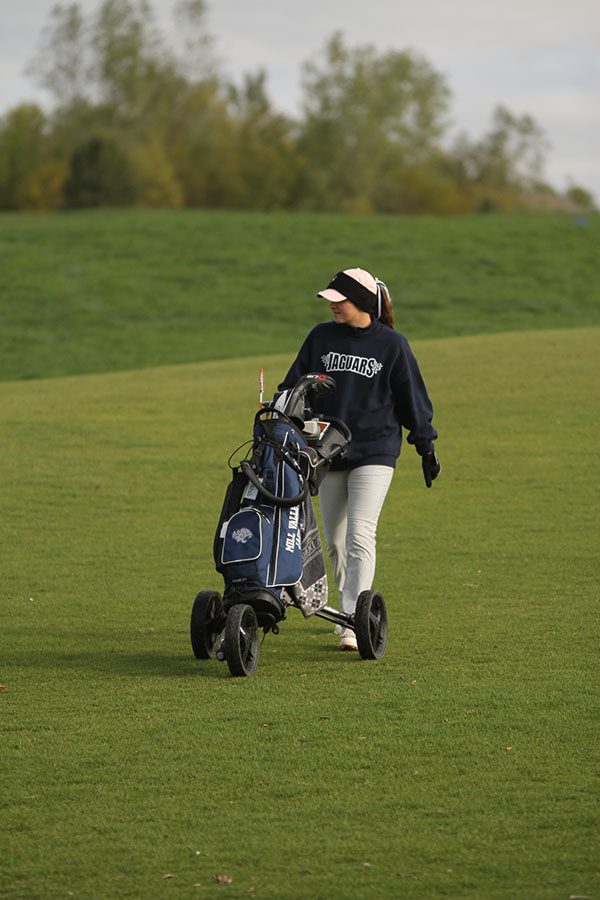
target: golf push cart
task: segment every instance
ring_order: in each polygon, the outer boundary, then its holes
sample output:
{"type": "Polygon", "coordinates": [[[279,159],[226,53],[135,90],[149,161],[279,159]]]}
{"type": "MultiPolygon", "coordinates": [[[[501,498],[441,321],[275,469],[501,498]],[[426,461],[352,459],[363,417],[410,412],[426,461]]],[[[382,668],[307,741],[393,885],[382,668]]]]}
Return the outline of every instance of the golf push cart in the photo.
{"type": "Polygon", "coordinates": [[[344,453],[352,435],[344,422],[333,417],[313,414],[311,408],[322,394],[335,390],[335,381],[328,375],[313,372],[302,377],[294,388],[279,395],[275,401],[261,406],[255,416],[251,450],[238,465],[229,464],[232,470],[214,540],[213,552],[216,569],[224,577],[224,595],[214,590],[200,590],[193,604],[190,627],[192,649],[197,658],[225,660],[233,676],[250,676],[257,668],[261,632],[277,634],[289,607],[297,607],[307,619],[312,614],[355,632],[361,658],[374,659],[384,656],[387,640],[387,614],[384,599],[377,590],[365,590],[359,595],[354,615],[327,606],[327,577],[318,527],[311,500],[335,457],[344,453]]]}

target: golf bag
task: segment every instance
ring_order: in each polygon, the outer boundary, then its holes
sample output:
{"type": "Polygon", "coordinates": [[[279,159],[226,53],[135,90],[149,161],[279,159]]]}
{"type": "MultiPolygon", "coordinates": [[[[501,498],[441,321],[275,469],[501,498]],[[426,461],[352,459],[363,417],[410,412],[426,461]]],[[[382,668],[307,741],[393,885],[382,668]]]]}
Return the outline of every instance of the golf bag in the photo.
{"type": "Polygon", "coordinates": [[[223,604],[225,610],[238,602],[253,605],[260,627],[273,628],[285,615],[286,606],[292,603],[300,608],[305,616],[311,615],[327,603],[327,580],[319,533],[311,500],[334,458],[343,453],[352,436],[342,421],[330,417],[313,418],[309,404],[321,393],[333,390],[336,384],[330,376],[314,373],[302,377],[293,390],[285,392],[255,414],[251,455],[233,469],[232,479],[227,489],[214,541],[214,565],[225,581],[223,604]]]}

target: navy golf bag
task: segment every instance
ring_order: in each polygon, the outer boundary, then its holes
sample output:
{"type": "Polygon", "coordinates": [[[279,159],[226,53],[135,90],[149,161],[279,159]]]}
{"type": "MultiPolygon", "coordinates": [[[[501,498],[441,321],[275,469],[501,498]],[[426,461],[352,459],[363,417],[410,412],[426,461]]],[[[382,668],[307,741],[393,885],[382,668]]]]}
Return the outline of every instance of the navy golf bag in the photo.
{"type": "Polygon", "coordinates": [[[223,601],[224,610],[238,603],[247,603],[253,607],[260,627],[272,630],[285,615],[285,608],[292,603],[300,608],[305,615],[310,615],[327,603],[327,581],[319,533],[311,500],[334,458],[343,452],[351,437],[349,430],[341,421],[331,418],[310,419],[310,404],[321,392],[333,390],[336,384],[330,376],[316,373],[303,376],[295,387],[258,411],[254,419],[252,455],[235,467],[226,494],[214,541],[214,561],[225,582],[223,601]]]}

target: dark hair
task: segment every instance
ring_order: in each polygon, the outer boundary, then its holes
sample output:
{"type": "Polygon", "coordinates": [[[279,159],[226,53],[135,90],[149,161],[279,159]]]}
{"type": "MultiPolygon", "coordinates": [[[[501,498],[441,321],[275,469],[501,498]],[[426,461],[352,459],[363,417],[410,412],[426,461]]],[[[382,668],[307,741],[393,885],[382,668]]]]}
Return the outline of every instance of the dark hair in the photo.
{"type": "Polygon", "coordinates": [[[378,320],[392,329],[394,328],[394,320],[391,297],[387,286],[382,282],[378,280],[378,288],[381,299],[381,313],[378,320]]]}

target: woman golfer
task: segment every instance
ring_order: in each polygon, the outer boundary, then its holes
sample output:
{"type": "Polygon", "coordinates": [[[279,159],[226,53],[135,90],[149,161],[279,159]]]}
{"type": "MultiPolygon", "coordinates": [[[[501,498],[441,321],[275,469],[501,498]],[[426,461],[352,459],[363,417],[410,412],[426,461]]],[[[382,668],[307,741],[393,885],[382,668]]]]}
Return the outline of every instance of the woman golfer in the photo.
{"type": "MultiPolygon", "coordinates": [[[[377,523],[400,451],[403,427],[408,431],[407,439],[421,456],[425,483],[429,488],[441,469],[433,449],[437,433],[432,425],[433,409],[416,360],[405,337],[394,330],[391,300],[385,284],[363,269],[353,268],[337,273],[326,288],[316,295],[329,302],[334,321],[317,325],[308,335],[279,389],[292,388],[302,375],[311,372],[327,372],[336,380],[336,391],[320,398],[319,412],[341,418],[352,431],[352,439],[344,459],[335,459],[319,490],[320,504],[325,541],[335,581],[340,593],[341,611],[353,614],[359,593],[371,588],[375,570],[377,523]]],[[[357,650],[356,639],[353,630],[342,629],[339,650],[357,650]]]]}

